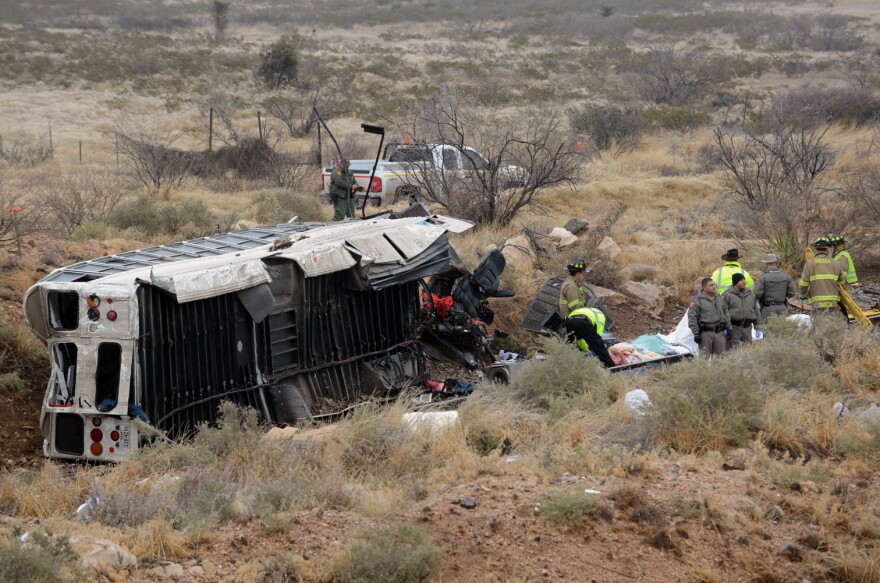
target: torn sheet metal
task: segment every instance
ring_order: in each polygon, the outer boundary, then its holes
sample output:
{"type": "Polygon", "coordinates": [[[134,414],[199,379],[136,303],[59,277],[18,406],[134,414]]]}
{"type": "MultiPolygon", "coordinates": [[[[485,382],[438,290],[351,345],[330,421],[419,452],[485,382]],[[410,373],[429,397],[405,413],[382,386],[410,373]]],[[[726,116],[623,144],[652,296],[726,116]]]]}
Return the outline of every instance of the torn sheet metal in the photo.
{"type": "Polygon", "coordinates": [[[185,303],[238,291],[270,282],[269,274],[261,261],[252,259],[244,262],[227,264],[209,269],[196,269],[183,273],[177,273],[166,275],[154,272],[150,273],[150,283],[154,286],[175,295],[179,303],[185,303]]]}
{"type": "Polygon", "coordinates": [[[387,232],[385,236],[404,256],[407,260],[417,256],[423,252],[436,240],[447,233],[443,229],[428,225],[418,224],[420,225],[409,225],[387,232]]]}

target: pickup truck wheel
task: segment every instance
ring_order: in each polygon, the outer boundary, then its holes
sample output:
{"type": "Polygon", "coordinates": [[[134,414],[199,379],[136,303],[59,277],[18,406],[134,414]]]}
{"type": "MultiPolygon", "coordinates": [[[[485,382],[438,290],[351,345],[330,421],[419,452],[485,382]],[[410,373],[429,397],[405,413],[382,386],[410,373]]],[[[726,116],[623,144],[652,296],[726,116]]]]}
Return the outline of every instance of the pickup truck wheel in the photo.
{"type": "Polygon", "coordinates": [[[393,203],[397,203],[401,199],[406,198],[410,198],[414,202],[419,199],[419,189],[416,187],[410,185],[407,185],[396,188],[393,203]]]}

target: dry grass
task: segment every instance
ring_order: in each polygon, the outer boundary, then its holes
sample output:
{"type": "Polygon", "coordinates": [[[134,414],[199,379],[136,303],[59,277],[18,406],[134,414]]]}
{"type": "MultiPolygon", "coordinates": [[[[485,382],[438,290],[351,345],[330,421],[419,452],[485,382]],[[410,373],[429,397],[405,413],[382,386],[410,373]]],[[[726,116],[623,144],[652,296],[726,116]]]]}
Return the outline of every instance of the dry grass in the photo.
{"type": "Polygon", "coordinates": [[[136,556],[162,560],[178,560],[188,558],[192,553],[192,547],[186,535],[182,532],[173,528],[170,522],[163,519],[156,519],[138,527],[130,529],[123,538],[125,544],[136,556]]]}
{"type": "Polygon", "coordinates": [[[61,466],[47,461],[39,471],[21,470],[0,475],[0,503],[7,511],[16,515],[45,519],[51,517],[70,515],[85,499],[89,489],[91,472],[84,468],[76,468],[73,473],[63,471],[61,466]]]}

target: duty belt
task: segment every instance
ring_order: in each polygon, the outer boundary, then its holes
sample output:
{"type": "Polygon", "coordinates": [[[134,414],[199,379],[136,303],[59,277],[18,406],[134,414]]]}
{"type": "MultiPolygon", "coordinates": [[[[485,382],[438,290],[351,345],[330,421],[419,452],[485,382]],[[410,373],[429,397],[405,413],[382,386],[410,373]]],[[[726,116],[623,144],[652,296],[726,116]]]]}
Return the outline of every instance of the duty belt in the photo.
{"type": "Polygon", "coordinates": [[[702,325],[700,327],[701,331],[706,332],[719,332],[723,330],[725,326],[722,324],[719,324],[710,326],[702,325]]]}
{"type": "Polygon", "coordinates": [[[764,306],[783,305],[787,303],[788,302],[782,301],[766,301],[762,302],[763,307],[764,306]]]}
{"type": "Polygon", "coordinates": [[[736,326],[743,327],[750,325],[750,321],[748,320],[731,320],[731,324],[736,326]]]}

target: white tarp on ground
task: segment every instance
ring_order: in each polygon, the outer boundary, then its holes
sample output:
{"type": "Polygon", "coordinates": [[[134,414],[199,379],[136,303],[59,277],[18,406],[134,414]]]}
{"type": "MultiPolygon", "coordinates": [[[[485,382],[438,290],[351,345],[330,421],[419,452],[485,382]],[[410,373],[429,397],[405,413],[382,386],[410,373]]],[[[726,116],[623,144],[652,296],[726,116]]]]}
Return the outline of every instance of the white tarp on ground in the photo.
{"type": "Polygon", "coordinates": [[[686,311],[674,331],[667,335],[657,334],[661,339],[672,344],[677,344],[685,347],[694,355],[698,354],[699,348],[694,340],[694,336],[688,325],[688,315],[686,311]]]}
{"type": "Polygon", "coordinates": [[[150,278],[151,284],[164,290],[176,295],[178,303],[184,303],[213,297],[253,287],[270,281],[269,275],[262,261],[257,258],[249,261],[237,263],[231,263],[208,269],[196,269],[183,273],[176,273],[165,275],[151,273],[150,278]]]}

